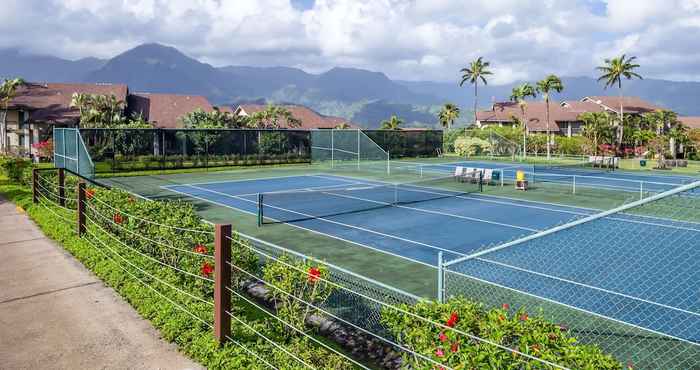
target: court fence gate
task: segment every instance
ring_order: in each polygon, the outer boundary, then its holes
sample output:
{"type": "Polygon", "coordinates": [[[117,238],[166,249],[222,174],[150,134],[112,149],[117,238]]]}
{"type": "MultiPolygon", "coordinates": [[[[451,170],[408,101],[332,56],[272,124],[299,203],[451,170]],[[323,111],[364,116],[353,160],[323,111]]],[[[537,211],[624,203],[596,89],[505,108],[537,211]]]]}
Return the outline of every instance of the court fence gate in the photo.
{"type": "Polygon", "coordinates": [[[700,369],[700,180],[657,195],[502,244],[484,246],[463,257],[449,261],[438,260],[438,300],[442,301],[459,295],[480,302],[487,307],[509,307],[515,311],[522,308],[560,324],[582,343],[599,345],[603,350],[630,364],[636,369],[700,369]]]}

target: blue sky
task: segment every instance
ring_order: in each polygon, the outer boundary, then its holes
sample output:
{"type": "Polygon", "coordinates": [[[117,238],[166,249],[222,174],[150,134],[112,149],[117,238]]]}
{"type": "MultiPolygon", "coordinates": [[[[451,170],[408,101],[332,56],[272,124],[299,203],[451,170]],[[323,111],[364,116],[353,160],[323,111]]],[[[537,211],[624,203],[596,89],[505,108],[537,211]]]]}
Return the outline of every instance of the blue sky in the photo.
{"type": "Polygon", "coordinates": [[[605,59],[625,53],[638,56],[644,77],[700,81],[700,50],[697,39],[700,29],[700,0],[292,0],[3,0],[3,10],[0,14],[0,48],[19,48],[31,53],[48,54],[73,59],[89,56],[108,58],[142,43],[155,42],[173,46],[189,55],[217,66],[229,65],[290,66],[319,73],[335,66],[353,67],[385,72],[391,79],[457,81],[459,69],[479,55],[490,61],[494,70],[493,83],[506,83],[518,80],[537,80],[550,73],[566,76],[593,76],[595,67],[605,59]]]}

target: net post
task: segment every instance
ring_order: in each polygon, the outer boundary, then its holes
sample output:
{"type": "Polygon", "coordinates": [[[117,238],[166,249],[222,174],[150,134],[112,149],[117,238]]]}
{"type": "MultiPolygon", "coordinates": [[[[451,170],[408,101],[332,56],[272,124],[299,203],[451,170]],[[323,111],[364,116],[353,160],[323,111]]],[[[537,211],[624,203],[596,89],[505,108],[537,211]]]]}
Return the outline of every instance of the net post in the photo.
{"type": "Polygon", "coordinates": [[[357,132],[357,166],[358,172],[360,169],[361,154],[360,151],[360,130],[358,127],[357,132]]]}
{"type": "Polygon", "coordinates": [[[479,172],[479,192],[483,192],[483,172],[481,169],[479,172]]]}
{"type": "Polygon", "coordinates": [[[80,170],[80,158],[79,153],[78,142],[79,128],[76,128],[75,131],[75,153],[74,153],[76,161],[76,173],[82,175],[81,171],[80,170]]]}
{"type": "Polygon", "coordinates": [[[387,175],[391,175],[390,158],[390,153],[387,149],[387,175]]]}
{"type": "Polygon", "coordinates": [[[85,213],[86,183],[81,180],[78,184],[77,191],[78,195],[77,208],[77,232],[79,237],[83,236],[86,230],[86,220],[85,213]]]}
{"type": "Polygon", "coordinates": [[[36,168],[32,169],[32,200],[33,204],[38,204],[38,170],[39,169],[36,168]]]}
{"type": "Polygon", "coordinates": [[[437,265],[438,269],[437,288],[437,299],[438,303],[444,303],[444,269],[443,252],[439,250],[438,254],[438,258],[437,265]]]}
{"type": "Polygon", "coordinates": [[[58,188],[59,202],[60,206],[65,207],[65,171],[63,168],[59,168],[58,171],[58,188]]]}
{"type": "Polygon", "coordinates": [[[334,150],[335,152],[334,145],[334,129],[331,129],[331,168],[335,167],[334,166],[334,150]]]}
{"type": "Polygon", "coordinates": [[[257,205],[258,209],[257,216],[257,223],[258,227],[262,227],[263,223],[263,195],[262,193],[258,193],[257,198],[257,205]]]}
{"type": "Polygon", "coordinates": [[[572,185],[573,185],[572,192],[575,196],[576,192],[576,177],[575,175],[573,176],[572,185]]]}
{"type": "Polygon", "coordinates": [[[214,335],[219,344],[222,345],[226,342],[231,332],[231,319],[229,315],[231,311],[231,280],[232,275],[231,270],[231,224],[217,224],[215,227],[214,296],[214,335]]]}
{"type": "Polygon", "coordinates": [[[639,199],[642,200],[643,198],[643,181],[640,181],[640,188],[639,199]]]}
{"type": "Polygon", "coordinates": [[[505,171],[502,169],[500,169],[500,182],[501,187],[504,187],[504,183],[505,171]]]}

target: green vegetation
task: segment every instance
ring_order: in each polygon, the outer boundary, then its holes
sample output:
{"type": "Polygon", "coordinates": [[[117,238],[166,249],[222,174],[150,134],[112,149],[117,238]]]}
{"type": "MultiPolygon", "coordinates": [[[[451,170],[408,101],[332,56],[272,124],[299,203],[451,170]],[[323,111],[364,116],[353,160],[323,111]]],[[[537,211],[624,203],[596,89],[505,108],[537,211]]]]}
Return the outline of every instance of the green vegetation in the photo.
{"type": "Polygon", "coordinates": [[[643,79],[641,75],[640,75],[633,71],[641,66],[634,63],[636,56],[627,57],[624,53],[621,57],[609,59],[605,59],[605,65],[595,68],[603,74],[598,79],[598,81],[605,81],[605,88],[617,85],[620,98],[619,122],[617,124],[617,135],[618,145],[622,147],[624,135],[624,120],[622,80],[624,78],[628,80],[635,78],[643,79]]]}
{"type": "Polygon", "coordinates": [[[438,119],[444,129],[450,130],[453,125],[455,120],[459,118],[460,114],[460,110],[458,106],[452,103],[446,103],[441,109],[438,115],[438,119]]]}
{"type": "Polygon", "coordinates": [[[403,123],[403,120],[402,120],[395,115],[393,115],[387,120],[385,120],[381,122],[381,129],[384,130],[399,130],[402,128],[400,127],[403,123]]]}
{"type": "MultiPolygon", "coordinates": [[[[538,81],[536,85],[536,89],[538,93],[542,94],[546,104],[546,134],[548,138],[551,136],[550,129],[550,93],[555,92],[560,93],[564,88],[561,79],[555,75],[548,75],[544,80],[538,81]]],[[[547,158],[550,158],[551,154],[551,140],[547,140],[547,158]]]]}
{"type": "Polygon", "coordinates": [[[474,124],[477,120],[478,96],[478,83],[480,79],[484,85],[487,85],[487,81],[486,76],[492,75],[492,72],[487,69],[490,67],[490,62],[483,60],[483,57],[478,57],[477,59],[471,62],[469,66],[461,69],[462,76],[460,82],[460,87],[464,85],[464,83],[468,82],[474,85],[474,124]]]}

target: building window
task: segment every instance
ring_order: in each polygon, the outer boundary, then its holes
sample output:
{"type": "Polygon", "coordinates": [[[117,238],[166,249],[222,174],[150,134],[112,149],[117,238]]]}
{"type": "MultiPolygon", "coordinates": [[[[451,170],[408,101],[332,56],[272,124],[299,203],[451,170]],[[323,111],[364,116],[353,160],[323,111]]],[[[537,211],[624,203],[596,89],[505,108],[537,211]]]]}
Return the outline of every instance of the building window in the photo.
{"type": "Polygon", "coordinates": [[[24,147],[26,142],[26,136],[21,134],[19,136],[19,141],[18,145],[21,147],[24,147]]]}

